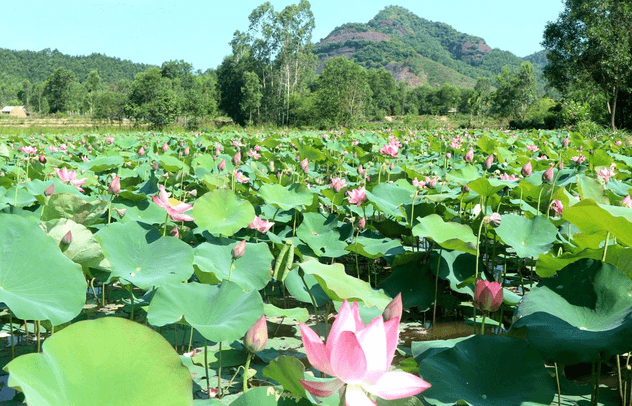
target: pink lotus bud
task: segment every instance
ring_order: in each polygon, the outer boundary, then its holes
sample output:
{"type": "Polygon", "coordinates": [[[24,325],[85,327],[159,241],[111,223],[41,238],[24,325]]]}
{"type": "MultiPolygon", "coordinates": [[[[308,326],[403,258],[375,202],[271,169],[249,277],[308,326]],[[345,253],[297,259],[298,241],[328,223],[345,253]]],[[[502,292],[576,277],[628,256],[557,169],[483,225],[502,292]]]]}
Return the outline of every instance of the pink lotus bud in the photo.
{"type": "Polygon", "coordinates": [[[122,209],[114,208],[114,210],[119,218],[120,219],[122,219],[125,215],[127,211],[127,209],[122,209]]]}
{"type": "Polygon", "coordinates": [[[360,230],[364,230],[366,226],[366,219],[367,218],[363,217],[358,221],[358,229],[360,230]]]}
{"type": "Polygon", "coordinates": [[[64,236],[61,241],[62,244],[67,246],[71,244],[73,240],[72,234],[70,230],[64,235],[64,236]]]}
{"type": "Polygon", "coordinates": [[[362,165],[359,165],[357,169],[357,171],[358,175],[362,175],[362,174],[364,171],[364,169],[362,165]]]}
{"type": "Polygon", "coordinates": [[[468,163],[471,163],[473,160],[474,156],[474,152],[472,148],[470,148],[464,157],[464,161],[468,163]]]}
{"type": "Polygon", "coordinates": [[[552,164],[544,173],[543,172],[542,179],[543,183],[550,183],[553,181],[554,177],[554,168],[552,164]]]}
{"type": "Polygon", "coordinates": [[[241,152],[238,150],[236,154],[234,155],[232,159],[232,163],[236,166],[240,165],[241,163],[241,152]]]}
{"type": "Polygon", "coordinates": [[[178,228],[176,227],[174,227],[170,232],[170,236],[177,238],[179,238],[180,237],[178,228]]]}
{"type": "Polygon", "coordinates": [[[491,153],[485,161],[484,164],[484,168],[487,170],[489,170],[491,167],[494,160],[494,155],[492,154],[491,153]]]}
{"type": "Polygon", "coordinates": [[[476,281],[474,296],[474,301],[473,303],[474,307],[480,310],[491,312],[498,310],[502,303],[503,299],[503,292],[502,285],[497,282],[490,282],[486,280],[479,280],[476,281]]]}
{"type": "Polygon", "coordinates": [[[221,159],[223,160],[218,164],[218,169],[220,172],[224,171],[226,167],[226,163],[225,159],[221,159]]]}
{"type": "Polygon", "coordinates": [[[233,247],[232,252],[232,256],[233,260],[239,259],[240,258],[245,254],[246,248],[246,242],[247,241],[243,240],[237,244],[233,247]]]}
{"type": "Polygon", "coordinates": [[[111,194],[118,195],[120,192],[121,188],[120,181],[120,177],[119,177],[115,175],[110,184],[108,189],[111,194]]]}
{"type": "Polygon", "coordinates": [[[462,193],[466,193],[470,192],[471,189],[466,185],[462,185],[461,188],[462,193]]]}
{"type": "Polygon", "coordinates": [[[400,293],[388,304],[383,313],[384,321],[387,321],[396,317],[401,320],[403,309],[403,305],[401,295],[400,293]]]}
{"type": "Polygon", "coordinates": [[[389,167],[389,168],[391,171],[394,170],[395,166],[393,162],[392,161],[389,167]]]}
{"type": "Polygon", "coordinates": [[[246,334],[244,338],[244,345],[247,350],[251,353],[255,353],[261,351],[266,347],[268,339],[267,323],[266,320],[265,315],[262,315],[253,325],[246,334]]]}
{"type": "Polygon", "coordinates": [[[448,152],[446,155],[447,160],[448,159],[451,159],[452,156],[451,153],[448,152]]]}
{"type": "Polygon", "coordinates": [[[560,161],[558,165],[558,169],[561,170],[565,169],[564,168],[564,162],[562,161],[560,161]]]}
{"type": "Polygon", "coordinates": [[[40,154],[39,156],[39,160],[40,162],[45,164],[47,161],[46,157],[44,156],[46,155],[40,154]]]}
{"type": "Polygon", "coordinates": [[[55,191],[55,187],[54,184],[51,184],[50,186],[45,189],[44,194],[45,196],[49,196],[53,195],[55,191]]]}
{"type": "Polygon", "coordinates": [[[153,162],[152,167],[152,168],[155,172],[158,168],[158,164],[157,162],[153,162]]]}
{"type": "Polygon", "coordinates": [[[550,207],[555,212],[557,217],[561,217],[562,216],[563,208],[563,203],[559,200],[553,200],[550,207]]]}
{"type": "Polygon", "coordinates": [[[140,156],[143,156],[145,153],[145,149],[142,145],[138,151],[138,155],[140,156]]]}
{"type": "Polygon", "coordinates": [[[308,173],[309,171],[309,163],[307,158],[305,158],[300,162],[300,166],[304,173],[308,173]]]}
{"type": "Polygon", "coordinates": [[[162,146],[162,151],[166,153],[169,149],[169,146],[167,142],[165,141],[162,146]]]}
{"type": "Polygon", "coordinates": [[[565,137],[562,141],[561,143],[564,148],[567,148],[569,145],[570,139],[567,137],[565,137]]]}
{"type": "Polygon", "coordinates": [[[521,170],[521,173],[523,177],[530,177],[533,171],[532,166],[530,161],[526,163],[521,170]]]}
{"type": "Polygon", "coordinates": [[[189,146],[186,146],[184,150],[184,155],[187,156],[190,154],[190,150],[189,146]]]}
{"type": "Polygon", "coordinates": [[[620,146],[622,145],[622,141],[621,140],[617,140],[615,143],[616,146],[620,146]]]}

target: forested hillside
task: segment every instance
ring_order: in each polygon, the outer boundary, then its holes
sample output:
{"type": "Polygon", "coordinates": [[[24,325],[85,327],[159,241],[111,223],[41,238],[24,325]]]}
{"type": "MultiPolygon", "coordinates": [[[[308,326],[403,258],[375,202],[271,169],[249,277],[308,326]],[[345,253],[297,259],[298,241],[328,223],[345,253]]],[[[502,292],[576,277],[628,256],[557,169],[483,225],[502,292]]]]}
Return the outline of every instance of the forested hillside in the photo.
{"type": "MultiPolygon", "coordinates": [[[[447,24],[426,20],[401,7],[389,6],[380,12],[366,24],[355,23],[343,25],[335,29],[324,39],[315,46],[314,52],[320,59],[322,65],[327,59],[337,56],[345,56],[367,68],[379,68],[391,65],[410,72],[407,81],[413,86],[423,83],[438,86],[446,82],[462,87],[473,87],[477,79],[481,77],[492,78],[500,73],[505,65],[514,70],[518,68],[524,60],[507,51],[503,51],[489,47],[482,38],[459,32],[447,24]],[[429,64],[423,60],[431,60],[443,66],[432,65],[432,69],[427,69],[429,64]]],[[[536,67],[536,77],[541,77],[542,64],[538,63],[536,67]]]]}

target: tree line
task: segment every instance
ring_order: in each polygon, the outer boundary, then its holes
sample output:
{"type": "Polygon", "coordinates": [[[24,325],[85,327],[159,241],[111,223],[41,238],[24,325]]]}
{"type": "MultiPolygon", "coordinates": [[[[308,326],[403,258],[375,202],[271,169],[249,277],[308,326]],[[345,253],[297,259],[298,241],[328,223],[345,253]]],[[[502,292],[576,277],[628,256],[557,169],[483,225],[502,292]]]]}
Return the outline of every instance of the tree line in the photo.
{"type": "MultiPolygon", "coordinates": [[[[13,75],[0,74],[0,103],[25,105],[32,112],[46,113],[81,114],[100,120],[131,120],[159,127],[178,121],[192,127],[199,125],[203,119],[226,115],[239,125],[270,124],[281,126],[305,126],[327,128],[356,125],[365,121],[383,119],[386,115],[446,114],[456,112],[474,117],[509,117],[516,125],[550,127],[574,124],[582,120],[630,126],[626,119],[617,119],[616,112],[630,110],[630,89],[632,82],[630,48],[632,13],[627,3],[614,0],[598,1],[566,0],[566,8],[557,21],[547,25],[544,42],[550,62],[544,73],[552,86],[545,89],[538,87],[535,70],[529,61],[517,66],[506,66],[494,77],[479,77],[474,88],[460,88],[449,83],[438,86],[424,85],[412,88],[403,82],[396,82],[391,72],[384,69],[368,69],[344,57],[330,58],[323,63],[313,52],[311,38],[315,23],[309,1],[303,0],[277,12],[268,1],[250,13],[248,31],[236,31],[231,42],[232,51],[215,70],[193,71],[192,65],[184,61],[164,62],[161,67],[149,67],[129,79],[103,80],[100,71],[93,69],[82,79],[72,70],[60,66],[41,82],[17,81],[13,75]],[[315,73],[322,63],[321,74],[315,73]]],[[[543,53],[533,63],[544,65],[543,53]]]]}

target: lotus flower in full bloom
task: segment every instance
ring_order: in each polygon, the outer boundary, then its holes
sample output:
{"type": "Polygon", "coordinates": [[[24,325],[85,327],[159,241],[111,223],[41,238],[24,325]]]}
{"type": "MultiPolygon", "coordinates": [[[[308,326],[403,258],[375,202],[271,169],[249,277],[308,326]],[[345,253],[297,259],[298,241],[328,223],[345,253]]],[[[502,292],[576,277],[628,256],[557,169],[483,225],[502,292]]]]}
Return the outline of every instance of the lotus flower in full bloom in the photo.
{"type": "Polygon", "coordinates": [[[301,323],[300,325],[305,352],[310,363],[314,368],[335,378],[324,380],[300,380],[303,387],[315,397],[328,397],[340,390],[343,394],[346,405],[375,405],[376,403],[368,394],[388,400],[398,399],[413,396],[430,387],[429,383],[411,373],[390,369],[398,342],[400,317],[394,312],[394,317],[385,322],[381,315],[365,326],[360,318],[358,306],[355,301],[352,306],[345,300],[332,326],[326,345],[312,329],[301,323]]]}
{"type": "Polygon", "coordinates": [[[361,206],[361,205],[366,199],[366,191],[364,187],[359,187],[350,191],[347,191],[348,196],[349,195],[348,199],[350,204],[354,204],[357,206],[361,206]]]}
{"type": "Polygon", "coordinates": [[[262,233],[264,233],[268,232],[275,223],[276,222],[269,222],[271,221],[261,219],[259,216],[255,216],[254,220],[250,223],[249,223],[248,227],[251,229],[255,229],[262,233]]]}
{"type": "Polygon", "coordinates": [[[171,194],[166,191],[163,185],[159,185],[160,193],[159,191],[159,196],[152,196],[154,203],[163,208],[164,208],[173,221],[194,221],[194,218],[190,216],[183,213],[193,208],[192,204],[188,204],[179,201],[170,197],[171,194]]]}
{"type": "Polygon", "coordinates": [[[80,191],[84,191],[80,186],[84,184],[87,178],[76,179],[76,174],[74,170],[68,171],[66,167],[62,167],[61,169],[55,167],[54,169],[56,173],[62,182],[70,184],[77,187],[80,191]]]}

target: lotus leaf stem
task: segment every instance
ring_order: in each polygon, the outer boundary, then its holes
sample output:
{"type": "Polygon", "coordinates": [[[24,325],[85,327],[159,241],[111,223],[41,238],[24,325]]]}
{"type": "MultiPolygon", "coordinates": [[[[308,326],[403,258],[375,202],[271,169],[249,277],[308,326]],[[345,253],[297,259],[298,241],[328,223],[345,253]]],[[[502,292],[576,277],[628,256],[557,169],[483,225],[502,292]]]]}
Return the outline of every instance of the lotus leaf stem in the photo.
{"type": "MultiPolygon", "coordinates": [[[[253,355],[249,352],[247,356],[246,362],[243,368],[244,368],[243,374],[242,377],[243,387],[243,391],[245,394],[248,390],[248,383],[247,385],[248,379],[248,373],[250,365],[251,359],[253,355]]],[[[232,383],[232,378],[231,381],[232,383]]],[[[230,382],[229,385],[230,387],[230,382]]]]}

